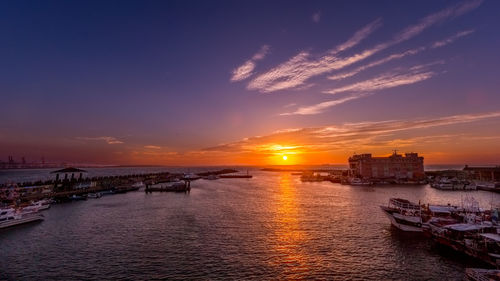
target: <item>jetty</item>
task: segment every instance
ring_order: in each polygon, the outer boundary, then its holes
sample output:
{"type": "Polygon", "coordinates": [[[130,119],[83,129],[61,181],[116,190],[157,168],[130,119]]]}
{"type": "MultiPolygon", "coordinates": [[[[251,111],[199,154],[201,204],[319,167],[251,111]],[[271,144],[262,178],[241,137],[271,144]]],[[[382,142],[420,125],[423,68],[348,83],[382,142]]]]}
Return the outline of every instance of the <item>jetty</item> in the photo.
{"type": "Polygon", "coordinates": [[[220,175],[219,178],[251,178],[254,176],[247,174],[236,174],[232,175],[220,175]]]}
{"type": "Polygon", "coordinates": [[[84,170],[72,167],[69,167],[51,172],[56,178],[52,180],[4,184],[0,185],[0,203],[7,205],[18,205],[27,202],[36,201],[46,199],[53,199],[58,202],[68,201],[74,198],[86,197],[87,194],[107,194],[124,193],[132,191],[136,191],[148,184],[159,182],[172,181],[173,179],[183,177],[182,173],[159,172],[155,173],[135,174],[112,176],[94,177],[90,178],[86,176],[88,172],[84,170]]]}
{"type": "Polygon", "coordinates": [[[167,181],[148,184],[146,184],[145,192],[147,193],[158,192],[183,192],[185,193],[190,192],[191,188],[190,183],[192,182],[189,180],[184,180],[180,181],[167,181]]]}

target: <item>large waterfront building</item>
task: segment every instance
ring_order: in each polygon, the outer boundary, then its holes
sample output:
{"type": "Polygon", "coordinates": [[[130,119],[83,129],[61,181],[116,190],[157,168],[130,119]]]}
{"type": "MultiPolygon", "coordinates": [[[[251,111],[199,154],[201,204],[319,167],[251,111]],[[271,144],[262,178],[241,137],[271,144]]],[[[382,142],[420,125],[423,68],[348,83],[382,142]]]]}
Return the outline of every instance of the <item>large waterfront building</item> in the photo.
{"type": "Polygon", "coordinates": [[[417,180],[425,177],[423,164],[424,158],[418,155],[418,153],[406,153],[403,155],[395,153],[387,157],[374,157],[370,154],[356,154],[349,158],[349,172],[351,177],[356,177],[366,179],[400,179],[417,180]]]}
{"type": "Polygon", "coordinates": [[[482,181],[492,182],[496,182],[500,181],[500,166],[478,166],[472,167],[467,165],[462,170],[466,172],[470,179],[482,181]]]}

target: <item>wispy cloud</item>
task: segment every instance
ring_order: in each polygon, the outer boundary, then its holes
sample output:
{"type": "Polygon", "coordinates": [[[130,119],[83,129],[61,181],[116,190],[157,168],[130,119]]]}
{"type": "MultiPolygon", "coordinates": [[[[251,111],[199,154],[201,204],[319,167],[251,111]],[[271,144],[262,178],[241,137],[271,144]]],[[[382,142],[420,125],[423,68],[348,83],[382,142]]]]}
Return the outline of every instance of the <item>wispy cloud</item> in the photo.
{"type": "Polygon", "coordinates": [[[108,144],[112,145],[113,144],[123,144],[124,142],[117,139],[118,138],[107,136],[104,136],[100,137],[78,137],[76,138],[80,140],[91,141],[104,141],[108,144]]]}
{"type": "Polygon", "coordinates": [[[232,74],[231,81],[240,81],[245,79],[251,76],[256,66],[256,62],[263,59],[267,54],[269,51],[269,45],[265,45],[261,47],[261,48],[252,58],[248,60],[242,65],[232,71],[232,74]]]}
{"type": "Polygon", "coordinates": [[[151,145],[147,145],[143,147],[147,149],[151,149],[158,150],[162,148],[159,146],[151,145]]]}
{"type": "Polygon", "coordinates": [[[408,50],[403,52],[390,55],[386,57],[362,66],[348,72],[341,73],[334,75],[328,77],[328,79],[335,80],[339,80],[347,78],[355,75],[360,72],[372,67],[373,67],[395,60],[403,58],[408,56],[415,55],[430,48],[436,48],[445,46],[455,41],[460,38],[468,35],[474,32],[474,30],[466,30],[444,39],[433,43],[428,47],[424,46],[408,50]]]}
{"type": "Polygon", "coordinates": [[[306,106],[298,108],[297,110],[293,112],[279,114],[282,115],[310,115],[322,113],[325,109],[353,100],[372,95],[372,93],[361,93],[359,94],[353,94],[346,97],[334,100],[324,102],[314,105],[310,106],[306,106]]]}
{"type": "Polygon", "coordinates": [[[395,36],[393,40],[388,43],[390,45],[396,44],[407,40],[419,34],[428,28],[432,26],[445,20],[457,17],[462,15],[480,6],[483,0],[474,0],[470,1],[464,1],[452,6],[433,14],[428,15],[422,19],[418,23],[407,28],[395,36]]]}
{"type": "MultiPolygon", "coordinates": [[[[395,132],[406,131],[416,133],[420,141],[426,140],[431,142],[433,138],[426,133],[422,136],[418,136],[418,132],[425,132],[420,130],[428,128],[476,122],[487,119],[500,117],[500,111],[474,114],[464,114],[422,119],[393,120],[350,123],[339,125],[282,130],[265,136],[251,137],[238,141],[204,149],[206,151],[213,151],[233,153],[250,152],[265,154],[272,154],[288,150],[305,153],[313,151],[324,151],[343,150],[350,148],[362,149],[366,147],[379,146],[388,146],[392,147],[400,145],[410,145],[408,140],[404,141],[400,134],[394,134],[395,132]]],[[[451,135],[438,135],[439,139],[451,138],[451,135]]]]}
{"type": "Polygon", "coordinates": [[[300,53],[278,66],[256,77],[248,84],[247,88],[253,90],[257,90],[261,92],[266,93],[284,89],[295,88],[304,85],[306,80],[314,76],[325,73],[333,69],[337,69],[349,64],[354,60],[358,59],[362,56],[366,56],[366,53],[345,59],[340,59],[335,56],[336,54],[354,46],[358,44],[381,25],[381,20],[377,19],[358,31],[348,40],[335,48],[328,51],[327,54],[317,59],[313,59],[309,53],[304,51],[300,53]]]}
{"type": "Polygon", "coordinates": [[[391,72],[383,74],[372,79],[332,89],[325,91],[325,93],[332,94],[336,94],[344,92],[352,92],[350,91],[360,92],[375,91],[405,85],[416,83],[433,77],[436,73],[431,71],[425,70],[426,65],[421,65],[410,68],[408,72],[391,72]]]}
{"type": "Polygon", "coordinates": [[[442,47],[454,42],[455,41],[460,38],[468,35],[474,32],[474,30],[465,30],[467,31],[463,31],[456,34],[455,35],[440,41],[434,42],[431,47],[432,48],[437,48],[442,47]]]}
{"type": "Polygon", "coordinates": [[[417,23],[406,28],[397,34],[390,40],[379,44],[374,47],[365,50],[352,56],[340,57],[336,54],[358,44],[376,29],[380,26],[380,20],[376,20],[354,34],[348,41],[329,51],[324,55],[318,58],[314,58],[309,52],[303,51],[291,58],[287,61],[268,71],[259,75],[249,82],[247,88],[251,90],[256,90],[263,93],[268,93],[280,90],[295,88],[299,87],[305,84],[307,80],[315,76],[325,74],[335,70],[338,70],[367,58],[389,47],[407,40],[419,34],[434,25],[443,21],[457,17],[478,7],[482,2],[482,0],[473,0],[471,1],[464,1],[435,13],[429,15],[423,18],[417,23]]]}
{"type": "Polygon", "coordinates": [[[319,22],[321,18],[321,12],[317,12],[313,14],[312,18],[313,22],[318,23],[319,23],[319,22]]]}

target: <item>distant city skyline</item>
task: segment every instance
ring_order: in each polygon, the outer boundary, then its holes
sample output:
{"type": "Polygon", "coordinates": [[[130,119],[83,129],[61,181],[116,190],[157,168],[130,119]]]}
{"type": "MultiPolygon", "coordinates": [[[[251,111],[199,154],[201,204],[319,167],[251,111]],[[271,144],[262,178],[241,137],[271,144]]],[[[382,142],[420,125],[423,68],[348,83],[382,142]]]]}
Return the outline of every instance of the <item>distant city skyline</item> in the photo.
{"type": "Polygon", "coordinates": [[[75,1],[13,1],[0,3],[0,33],[4,41],[0,46],[0,87],[2,106],[0,113],[0,161],[5,163],[10,155],[18,160],[39,161],[43,157],[53,162],[117,165],[199,165],[346,164],[348,157],[356,153],[388,155],[396,148],[400,153],[417,152],[425,158],[425,164],[500,164],[500,102],[498,73],[500,42],[500,3],[496,1],[466,0],[462,1],[302,1],[146,1],[75,1]]]}

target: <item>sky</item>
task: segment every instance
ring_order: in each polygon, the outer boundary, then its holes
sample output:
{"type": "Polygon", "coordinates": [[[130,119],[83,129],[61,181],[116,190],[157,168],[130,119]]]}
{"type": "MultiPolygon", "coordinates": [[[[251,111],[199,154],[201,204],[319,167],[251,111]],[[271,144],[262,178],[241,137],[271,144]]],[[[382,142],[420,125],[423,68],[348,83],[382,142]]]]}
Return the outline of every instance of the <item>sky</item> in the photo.
{"type": "Polygon", "coordinates": [[[29,161],[65,162],[90,164],[145,165],[245,165],[346,163],[349,156],[355,153],[389,154],[396,149],[400,152],[417,152],[425,157],[425,164],[500,164],[500,82],[498,68],[500,64],[500,2],[491,0],[433,1],[189,1],[0,1],[0,161],[6,161],[8,156],[29,161]]]}

